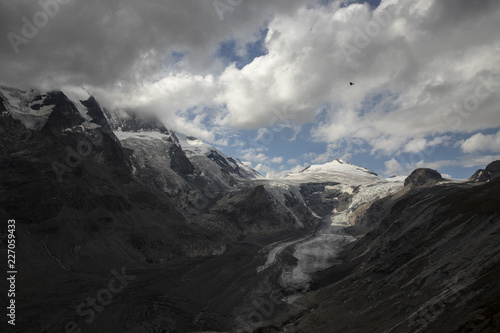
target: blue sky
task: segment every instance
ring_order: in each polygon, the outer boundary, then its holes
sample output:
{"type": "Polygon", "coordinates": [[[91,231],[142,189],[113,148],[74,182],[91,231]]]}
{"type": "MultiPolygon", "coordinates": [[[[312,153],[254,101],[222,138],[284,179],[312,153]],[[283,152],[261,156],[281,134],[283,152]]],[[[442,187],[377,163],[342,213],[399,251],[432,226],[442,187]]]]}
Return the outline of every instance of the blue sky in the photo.
{"type": "MultiPolygon", "coordinates": [[[[346,0],[285,0],[263,1],[240,0],[190,1],[89,0],[61,5],[49,21],[24,43],[14,46],[9,38],[0,39],[1,84],[46,89],[59,89],[65,86],[82,86],[94,94],[105,108],[117,111],[124,109],[154,112],[173,130],[198,137],[229,155],[241,159],[269,178],[299,170],[307,165],[324,163],[339,158],[368,168],[384,176],[409,174],[416,167],[429,167],[456,178],[467,178],[477,169],[500,157],[500,41],[497,36],[500,19],[500,2],[487,0],[479,2],[442,0],[389,0],[362,2],[346,0]]],[[[36,2],[4,7],[0,12],[0,27],[5,33],[23,35],[23,20],[44,9],[36,2]]]]}
{"type": "MultiPolygon", "coordinates": [[[[397,153],[390,160],[396,161],[401,167],[394,169],[387,168],[386,161],[389,156],[372,152],[369,145],[364,142],[350,142],[346,140],[336,145],[335,149],[331,149],[328,142],[319,142],[313,139],[311,133],[321,115],[320,113],[315,120],[303,125],[298,129],[271,127],[265,128],[266,138],[260,140],[258,130],[238,131],[237,136],[243,144],[236,146],[232,145],[218,146],[222,150],[232,156],[236,156],[244,160],[251,160],[251,164],[264,174],[268,173],[272,175],[291,169],[296,170],[296,166],[302,167],[310,164],[323,163],[335,158],[344,158],[355,164],[365,166],[382,175],[391,176],[391,171],[395,174],[407,174],[418,166],[427,167],[435,167],[442,173],[457,178],[467,178],[474,173],[481,164],[472,162],[473,158],[481,157],[481,155],[470,155],[471,160],[467,160],[460,148],[460,144],[475,134],[480,133],[494,137],[498,131],[497,127],[466,133],[446,133],[447,139],[444,144],[422,150],[397,153]],[[449,163],[440,163],[447,160],[449,163]]],[[[265,56],[267,52],[265,41],[269,29],[260,29],[258,40],[242,45],[246,52],[243,56],[237,53],[236,40],[232,40],[221,43],[217,56],[222,59],[227,65],[233,62],[239,71],[258,57],[265,56]]],[[[373,96],[367,96],[359,110],[360,114],[369,113],[372,106],[379,104],[383,98],[392,94],[389,90],[373,96]]],[[[368,1],[372,10],[376,10],[381,1],[368,1]]],[[[428,136],[426,140],[431,140],[433,136],[428,136]]],[[[322,4],[330,4],[331,0],[322,4]]],[[[346,8],[351,4],[345,4],[346,8]]]]}

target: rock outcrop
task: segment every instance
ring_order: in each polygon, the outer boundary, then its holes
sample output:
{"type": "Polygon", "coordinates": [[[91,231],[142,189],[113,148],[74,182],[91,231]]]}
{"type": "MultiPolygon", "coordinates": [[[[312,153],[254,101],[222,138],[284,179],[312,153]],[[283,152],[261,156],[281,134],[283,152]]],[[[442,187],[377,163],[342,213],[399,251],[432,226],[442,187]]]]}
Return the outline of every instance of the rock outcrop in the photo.
{"type": "Polygon", "coordinates": [[[475,172],[474,175],[469,178],[469,180],[477,182],[487,182],[492,180],[500,176],[500,160],[496,160],[498,161],[494,161],[487,165],[485,169],[480,169],[475,172]]]}
{"type": "Polygon", "coordinates": [[[435,170],[426,168],[420,168],[415,170],[405,179],[404,186],[425,187],[434,185],[438,182],[443,180],[441,174],[435,170]]]}

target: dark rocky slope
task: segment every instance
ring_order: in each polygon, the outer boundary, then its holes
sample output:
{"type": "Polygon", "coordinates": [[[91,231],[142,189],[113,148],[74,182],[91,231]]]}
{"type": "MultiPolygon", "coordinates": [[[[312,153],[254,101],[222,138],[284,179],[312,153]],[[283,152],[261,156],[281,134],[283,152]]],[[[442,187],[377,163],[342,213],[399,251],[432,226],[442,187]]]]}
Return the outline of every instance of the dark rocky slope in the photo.
{"type": "MultiPolygon", "coordinates": [[[[313,214],[304,197],[310,197],[310,193],[290,190],[273,190],[271,186],[258,185],[254,180],[262,178],[257,172],[196,138],[176,134],[155,122],[153,116],[139,118],[132,114],[128,115],[129,119],[125,121],[112,114],[108,114],[111,125],[120,137],[121,143],[131,152],[130,159],[136,179],[148,187],[168,196],[183,213],[189,223],[215,232],[229,244],[247,235],[270,235],[283,232],[312,229],[321,220],[313,214]],[[276,195],[285,199],[280,200],[276,195]]],[[[331,205],[333,199],[323,199],[331,205]]]]}
{"type": "Polygon", "coordinates": [[[469,178],[469,180],[480,182],[486,182],[496,178],[500,176],[500,161],[495,161],[491,163],[484,169],[480,169],[475,172],[474,175],[469,178]]]}
{"type": "MultiPolygon", "coordinates": [[[[62,332],[66,323],[75,321],[84,332],[128,331],[132,329],[156,332],[158,327],[172,331],[184,331],[209,328],[220,329],[227,327],[228,315],[244,294],[257,284],[256,269],[263,259],[255,260],[261,247],[284,237],[297,237],[317,222],[300,198],[290,194],[286,203],[279,203],[261,187],[243,183],[245,177],[253,175],[242,168],[234,167],[236,161],[214,152],[199,163],[192,163],[178,144],[174,134],[155,123],[146,121],[150,128],[170,135],[171,139],[150,152],[144,147],[145,155],[124,147],[113,132],[97,101],[91,97],[76,104],[62,92],[56,91],[41,95],[2,88],[0,93],[5,92],[21,101],[21,107],[14,109],[4,97],[0,103],[4,112],[0,116],[0,220],[16,219],[18,286],[18,330],[25,332],[62,332]],[[103,314],[92,321],[78,310],[78,306],[107,286],[113,271],[121,272],[122,268],[136,277],[136,282],[115,298],[103,314]],[[213,173],[222,176],[213,180],[208,172],[203,175],[203,163],[210,163],[213,173]],[[297,225],[298,218],[308,221],[305,225],[297,225]],[[206,312],[204,320],[198,320],[199,314],[206,312]],[[51,108],[50,114],[36,113],[51,108]],[[158,163],[150,164],[153,158],[158,158],[158,163]],[[205,311],[208,303],[212,312],[205,311]],[[255,214],[262,211],[266,216],[255,214]]],[[[7,234],[3,229],[0,236],[1,251],[5,259],[7,234]]],[[[137,119],[124,125],[133,129],[145,122],[137,119]]],[[[1,289],[7,291],[5,278],[0,284],[1,289]]]]}
{"type": "MultiPolygon", "coordinates": [[[[176,136],[150,115],[140,118],[131,112],[125,120],[105,115],[95,99],[90,97],[78,106],[62,92],[56,91],[41,95],[2,87],[3,94],[25,100],[21,107],[25,110],[2,114],[0,121],[0,186],[1,219],[17,219],[20,230],[31,236],[26,241],[39,243],[47,248],[47,260],[55,260],[66,270],[95,270],[127,261],[138,264],[163,262],[175,257],[191,257],[223,253],[228,245],[244,235],[254,233],[273,233],[299,229],[293,211],[313,224],[314,218],[300,201],[289,200],[290,208],[274,203],[272,197],[258,188],[238,193],[240,187],[252,186],[240,182],[249,175],[232,160],[213,151],[204,160],[220,177],[211,179],[210,172],[192,164],[179,144],[176,136]],[[133,131],[155,130],[168,135],[168,139],[154,141],[136,140],[131,149],[124,148],[113,132],[110,125],[133,131]],[[47,117],[36,116],[33,112],[47,107],[53,108],[47,117]],[[230,208],[223,208],[224,199],[210,212],[210,208],[226,195],[230,198],[230,208]],[[266,212],[266,218],[255,214],[259,211],[266,212]],[[26,128],[26,124],[34,124],[31,129],[26,128]],[[81,114],[84,106],[86,114],[81,114]],[[235,184],[237,178],[241,184],[235,184]],[[254,207],[247,207],[250,202],[254,207]]],[[[26,263],[39,260],[27,257],[26,263]]],[[[2,99],[2,108],[7,102],[2,99]]]]}
{"type": "MultiPolygon", "coordinates": [[[[343,263],[318,274],[313,291],[290,307],[279,298],[287,293],[275,286],[284,264],[293,264],[297,261],[288,248],[275,257],[277,262],[264,271],[257,270],[269,259],[263,247],[308,238],[319,225],[313,211],[322,216],[346,209],[359,188],[352,187],[350,193],[327,186],[337,183],[280,184],[252,179],[253,173],[234,160],[214,150],[204,155],[187,156],[176,136],[153,118],[106,119],[97,101],[91,97],[81,102],[84,112],[61,91],[39,95],[9,90],[9,95],[27,99],[21,107],[29,111],[14,114],[4,98],[0,102],[0,220],[16,219],[19,325],[16,329],[23,332],[62,332],[72,320],[84,332],[162,332],[229,331],[238,320],[236,309],[250,315],[255,312],[255,300],[273,295],[273,311],[266,312],[277,324],[261,331],[343,332],[498,331],[499,295],[499,181],[496,164],[490,165],[470,183],[445,183],[439,174],[431,170],[416,170],[407,180],[407,186],[389,197],[361,205],[352,217],[350,233],[360,238],[358,242],[351,243],[341,255],[343,263]],[[124,270],[132,279],[109,303],[102,299],[113,276],[124,270]],[[165,135],[160,139],[135,139],[119,141],[112,130],[113,125],[132,132],[156,131],[165,135]],[[93,320],[78,306],[101,296],[103,307],[95,307],[93,320]],[[42,110],[53,106],[52,112],[45,117],[42,110]]],[[[7,234],[2,233],[0,240],[5,259],[7,234]]],[[[7,291],[5,278],[0,287],[7,291]]]]}
{"type": "MultiPolygon", "coordinates": [[[[372,204],[373,208],[357,219],[360,226],[370,225],[370,232],[358,241],[348,245],[338,258],[344,262],[321,273],[316,284],[316,291],[299,300],[290,310],[291,316],[280,316],[283,323],[280,331],[295,332],[500,332],[500,212],[500,182],[498,178],[487,183],[474,184],[468,183],[456,184],[444,183],[426,187],[414,187],[409,176],[408,185],[397,193],[372,204]]],[[[437,177],[433,172],[427,181],[435,182],[437,177]]],[[[261,331],[270,332],[279,330],[276,325],[275,329],[269,327],[261,331]]],[[[353,226],[350,231],[355,233],[358,226],[353,226]]]]}
{"type": "Polygon", "coordinates": [[[405,180],[404,185],[407,186],[422,187],[435,185],[438,182],[443,180],[443,177],[435,170],[430,169],[426,168],[420,168],[413,171],[405,180]]]}
{"type": "MultiPolygon", "coordinates": [[[[94,126],[86,128],[85,121],[61,91],[48,94],[44,102],[55,106],[45,126],[39,131],[29,130],[19,121],[7,116],[2,118],[0,124],[3,151],[0,157],[0,177],[2,186],[0,215],[4,219],[17,219],[19,231],[30,235],[25,241],[39,243],[46,247],[47,260],[53,260],[50,256],[57,258],[63,268],[70,270],[99,270],[99,266],[115,265],[126,261],[140,263],[163,261],[175,256],[193,256],[219,253],[222,247],[216,235],[190,226],[168,197],[152,190],[139,182],[132,175],[128,152],[124,150],[112,132],[94,98],[86,100],[94,126]]],[[[26,264],[39,259],[26,256],[26,264]]]]}
{"type": "Polygon", "coordinates": [[[291,193],[285,196],[285,205],[278,203],[276,199],[268,193],[263,185],[259,185],[254,187],[234,192],[227,195],[220,199],[210,210],[211,215],[220,221],[225,221],[225,225],[231,225],[239,229],[243,233],[267,234],[268,235],[278,231],[291,230],[298,230],[305,227],[310,229],[316,225],[319,221],[311,215],[311,212],[291,193]]]}

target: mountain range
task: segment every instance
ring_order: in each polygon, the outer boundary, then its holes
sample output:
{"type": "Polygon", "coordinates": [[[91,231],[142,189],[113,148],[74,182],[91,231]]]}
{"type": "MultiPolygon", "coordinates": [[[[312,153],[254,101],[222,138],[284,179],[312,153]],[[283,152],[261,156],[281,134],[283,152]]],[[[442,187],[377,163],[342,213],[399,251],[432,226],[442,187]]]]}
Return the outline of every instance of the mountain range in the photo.
{"type": "MultiPolygon", "coordinates": [[[[3,221],[16,220],[17,297],[18,313],[16,331],[24,332],[412,332],[500,332],[499,243],[500,162],[496,160],[464,181],[445,179],[435,170],[417,169],[407,177],[384,178],[367,169],[339,159],[275,179],[267,179],[248,166],[199,139],[173,132],[153,115],[140,110],[105,111],[94,97],[81,88],[46,92],[0,87],[0,216],[3,221]],[[122,281],[122,289],[117,289],[111,281],[122,281]]],[[[7,257],[7,228],[1,234],[2,253],[7,257]]]]}

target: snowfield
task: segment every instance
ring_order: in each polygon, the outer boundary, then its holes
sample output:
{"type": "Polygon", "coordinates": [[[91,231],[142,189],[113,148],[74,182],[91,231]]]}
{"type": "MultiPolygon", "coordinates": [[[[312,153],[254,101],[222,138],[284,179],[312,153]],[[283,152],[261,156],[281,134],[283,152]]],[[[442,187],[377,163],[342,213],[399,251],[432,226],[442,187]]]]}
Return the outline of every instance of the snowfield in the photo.
{"type": "Polygon", "coordinates": [[[0,97],[3,99],[5,108],[13,118],[22,122],[27,129],[39,131],[44,126],[53,110],[54,105],[46,106],[42,106],[45,96],[44,94],[41,100],[34,101],[36,95],[40,95],[40,92],[34,90],[28,91],[22,91],[17,89],[0,87],[0,97]]]}
{"type": "MultiPolygon", "coordinates": [[[[54,109],[54,105],[43,105],[48,94],[42,94],[40,91],[34,90],[25,91],[13,88],[0,87],[0,97],[4,100],[4,105],[9,114],[15,119],[20,120],[27,129],[39,131],[44,127],[54,109]]],[[[88,100],[91,96],[84,89],[72,87],[73,88],[65,88],[62,92],[71,102],[85,121],[82,125],[84,129],[94,129],[101,126],[91,123],[92,119],[88,114],[88,109],[80,102],[88,100]]]]}
{"type": "Polygon", "coordinates": [[[361,205],[368,202],[372,202],[387,196],[397,191],[403,187],[404,181],[397,181],[387,182],[383,181],[377,183],[361,185],[357,190],[353,197],[349,208],[341,212],[335,212],[330,219],[330,225],[334,227],[346,227],[350,226],[349,220],[352,213],[361,205]]]}
{"type": "Polygon", "coordinates": [[[114,133],[119,140],[122,141],[132,138],[134,139],[151,140],[149,141],[160,140],[167,140],[172,137],[171,136],[160,132],[155,131],[133,132],[114,131],[114,133]]]}
{"type": "Polygon", "coordinates": [[[338,159],[328,163],[320,165],[312,165],[297,173],[290,173],[279,179],[289,183],[314,183],[337,182],[346,185],[356,185],[373,183],[379,181],[383,181],[385,180],[368,169],[351,164],[341,159],[338,159]]]}

